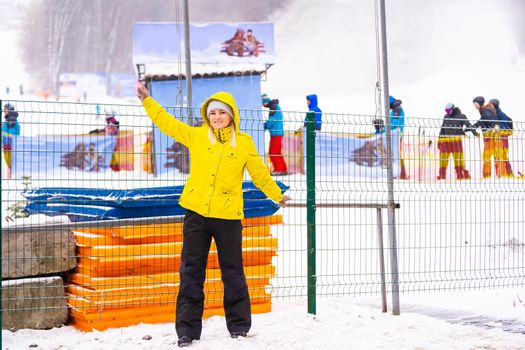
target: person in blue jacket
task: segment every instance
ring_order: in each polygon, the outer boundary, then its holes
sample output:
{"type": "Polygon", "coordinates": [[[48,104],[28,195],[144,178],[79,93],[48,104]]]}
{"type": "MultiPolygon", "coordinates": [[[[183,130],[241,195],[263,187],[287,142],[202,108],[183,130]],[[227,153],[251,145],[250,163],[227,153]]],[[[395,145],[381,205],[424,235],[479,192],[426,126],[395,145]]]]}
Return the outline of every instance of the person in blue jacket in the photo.
{"type": "Polygon", "coordinates": [[[391,125],[391,131],[398,129],[401,134],[404,130],[405,118],[405,114],[403,109],[401,105],[402,101],[394,98],[393,96],[389,96],[390,113],[391,125]]]}
{"type": "Polygon", "coordinates": [[[2,125],[2,146],[4,153],[5,159],[8,167],[9,177],[12,161],[12,154],[14,143],[13,136],[17,136],[20,135],[20,126],[18,122],[18,112],[15,111],[14,105],[10,103],[6,103],[4,106],[4,118],[5,120],[2,125]]]}
{"type": "Polygon", "coordinates": [[[264,129],[269,131],[270,135],[269,157],[273,167],[272,175],[288,175],[287,165],[282,154],[282,142],[284,134],[283,117],[278,99],[270,99],[267,94],[262,94],[262,102],[263,106],[270,109],[268,119],[264,124],[264,129]]]}
{"type": "Polygon", "coordinates": [[[390,123],[391,131],[399,130],[400,160],[400,179],[407,179],[409,178],[406,172],[405,167],[404,160],[402,156],[402,150],[403,134],[405,123],[405,113],[401,105],[402,101],[393,97],[394,96],[389,96],[390,116],[390,123]]]}
{"type": "Polygon", "coordinates": [[[509,138],[513,133],[513,122],[511,118],[505,113],[501,110],[500,105],[500,101],[497,99],[491,99],[490,102],[495,108],[499,126],[499,130],[496,130],[496,138],[497,140],[499,135],[499,144],[497,149],[499,149],[498,162],[496,162],[496,172],[499,177],[512,177],[513,175],[512,167],[509,160],[509,138]]]}
{"type": "MultiPolygon", "coordinates": [[[[313,94],[306,96],[306,99],[309,110],[309,112],[314,112],[315,118],[315,130],[321,130],[322,122],[322,112],[320,108],[318,106],[318,100],[317,95],[313,94]]],[[[306,127],[306,119],[305,122],[304,126],[306,127]]]]}
{"type": "Polygon", "coordinates": [[[20,135],[20,126],[18,122],[18,112],[15,111],[15,109],[14,105],[10,103],[6,103],[4,106],[4,117],[5,121],[2,126],[2,130],[9,130],[10,135],[20,135]]]}
{"type": "Polygon", "coordinates": [[[492,170],[492,158],[494,158],[494,165],[498,164],[499,160],[499,154],[498,150],[499,146],[499,142],[497,139],[497,131],[499,128],[499,123],[496,110],[494,106],[491,102],[485,103],[485,98],[482,96],[477,96],[472,100],[474,107],[480,112],[480,119],[472,126],[475,128],[481,128],[484,146],[482,156],[482,172],[483,178],[490,178],[492,170]]]}

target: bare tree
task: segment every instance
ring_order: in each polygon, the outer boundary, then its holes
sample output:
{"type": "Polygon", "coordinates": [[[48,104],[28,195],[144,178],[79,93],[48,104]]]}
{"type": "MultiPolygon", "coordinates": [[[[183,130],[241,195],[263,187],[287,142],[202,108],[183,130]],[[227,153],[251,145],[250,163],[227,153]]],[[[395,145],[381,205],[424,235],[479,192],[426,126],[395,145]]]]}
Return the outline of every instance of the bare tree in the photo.
{"type": "Polygon", "coordinates": [[[48,33],[47,44],[49,63],[49,80],[50,88],[57,96],[58,90],[59,76],[63,62],[62,58],[64,51],[66,38],[72,21],[80,7],[80,2],[73,0],[64,0],[58,1],[59,5],[56,6],[57,0],[46,0],[45,3],[46,18],[48,19],[48,33]]]}
{"type": "Polygon", "coordinates": [[[43,15],[44,4],[40,2],[35,2],[28,9],[26,18],[21,35],[21,56],[27,71],[32,75],[35,85],[44,86],[48,86],[48,68],[49,64],[47,48],[47,42],[46,38],[43,34],[47,24],[47,20],[43,15]]]}
{"type": "MultiPolygon", "coordinates": [[[[132,34],[133,24],[140,21],[174,21],[183,19],[177,17],[177,5],[181,6],[180,1],[150,0],[148,1],[138,0],[78,0],[42,0],[33,2],[28,6],[27,21],[23,27],[22,57],[29,73],[35,76],[36,83],[57,93],[60,73],[69,72],[81,72],[104,73],[107,79],[106,86],[109,94],[110,86],[110,77],[112,73],[133,73],[132,58],[132,34]]],[[[288,0],[223,0],[220,6],[210,4],[210,0],[191,0],[190,5],[190,17],[192,21],[256,21],[267,20],[269,15],[288,0]]]]}

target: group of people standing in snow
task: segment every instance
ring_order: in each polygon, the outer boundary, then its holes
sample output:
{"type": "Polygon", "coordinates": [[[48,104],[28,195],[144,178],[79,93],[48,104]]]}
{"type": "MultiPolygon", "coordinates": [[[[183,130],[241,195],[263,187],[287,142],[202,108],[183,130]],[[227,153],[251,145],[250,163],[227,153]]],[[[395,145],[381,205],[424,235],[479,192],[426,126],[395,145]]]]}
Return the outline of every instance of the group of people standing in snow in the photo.
{"type": "MultiPolygon", "coordinates": [[[[484,97],[478,96],[473,99],[474,107],[480,112],[480,119],[472,125],[468,119],[454,103],[447,103],[445,107],[445,114],[438,138],[439,160],[439,171],[438,180],[445,180],[450,157],[452,156],[457,179],[462,180],[471,178],[470,172],[465,168],[465,159],[463,147],[463,138],[468,131],[477,137],[481,136],[477,129],[481,130],[484,146],[482,154],[482,178],[490,178],[492,174],[492,157],[494,161],[496,177],[513,177],[513,171],[509,159],[509,138],[513,133],[513,120],[503,112],[498,99],[492,99],[486,103],[484,97]]],[[[272,99],[266,94],[262,94],[262,105],[270,110],[267,120],[264,125],[265,130],[270,131],[270,142],[269,153],[274,175],[287,175],[287,167],[282,152],[282,140],[284,135],[283,118],[278,99],[272,99]]],[[[389,95],[391,131],[398,130],[400,147],[402,148],[405,119],[405,113],[402,106],[402,101],[389,95]]],[[[315,113],[315,130],[321,130],[322,120],[322,111],[317,107],[317,95],[309,95],[306,100],[310,111],[315,113]]],[[[373,123],[377,135],[386,132],[384,121],[376,118],[373,123]]],[[[409,179],[401,153],[399,179],[409,179]]]]}
{"type": "Polygon", "coordinates": [[[472,125],[459,108],[452,103],[448,103],[445,107],[445,115],[439,136],[438,147],[440,151],[440,162],[438,180],[445,180],[449,159],[452,154],[457,179],[470,179],[471,175],[465,167],[465,160],[462,140],[467,131],[478,137],[481,135],[476,131],[480,128],[484,146],[482,154],[482,178],[490,178],[492,174],[492,158],[494,158],[495,172],[497,177],[512,177],[513,173],[509,158],[509,138],[513,133],[513,120],[505,114],[500,107],[499,99],[492,99],[486,103],[484,96],[478,96],[473,99],[473,105],[480,114],[480,119],[472,125]]]}
{"type": "MultiPolygon", "coordinates": [[[[437,145],[439,152],[439,169],[438,180],[445,180],[450,157],[453,157],[456,179],[470,179],[471,175],[465,166],[465,158],[463,146],[463,137],[469,132],[477,137],[482,136],[484,145],[482,153],[482,177],[489,178],[492,174],[492,159],[494,159],[495,173],[497,177],[513,177],[513,171],[509,159],[509,138],[513,133],[513,121],[501,110],[499,99],[492,99],[486,103],[484,97],[478,96],[473,99],[474,108],[480,112],[480,119],[472,125],[468,119],[454,103],[447,103],[437,145]],[[481,133],[476,132],[480,129],[481,133]]],[[[264,124],[264,129],[270,133],[269,157],[272,165],[272,175],[288,175],[288,167],[282,152],[283,146],[284,126],[283,115],[278,99],[272,99],[266,94],[262,94],[262,105],[269,110],[267,121],[264,124]]],[[[11,164],[11,154],[13,146],[13,140],[12,136],[20,134],[20,126],[18,122],[18,114],[13,104],[7,102],[4,106],[4,122],[2,126],[2,141],[5,158],[9,168],[11,164]]],[[[405,115],[402,105],[402,101],[391,96],[389,98],[391,131],[398,130],[401,146],[405,122],[405,115]]],[[[321,130],[322,122],[322,112],[318,105],[317,95],[312,94],[305,97],[309,112],[314,112],[315,120],[315,130],[321,130]]],[[[107,119],[108,127],[102,130],[107,134],[115,134],[110,132],[112,128],[118,133],[118,123],[112,114],[107,119]]],[[[375,119],[373,123],[377,134],[385,133],[386,129],[382,119],[375,119]]],[[[399,179],[409,179],[401,153],[399,179]]]]}

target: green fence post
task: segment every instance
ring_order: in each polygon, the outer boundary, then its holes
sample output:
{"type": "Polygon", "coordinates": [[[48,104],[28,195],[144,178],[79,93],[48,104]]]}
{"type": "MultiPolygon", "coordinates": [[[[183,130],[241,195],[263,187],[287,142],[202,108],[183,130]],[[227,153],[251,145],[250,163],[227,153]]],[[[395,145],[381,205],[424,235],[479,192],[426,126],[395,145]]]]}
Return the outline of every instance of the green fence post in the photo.
{"type": "Polygon", "coordinates": [[[315,139],[316,135],[315,128],[315,114],[311,112],[306,115],[306,167],[307,189],[307,267],[308,309],[308,313],[316,315],[316,228],[316,219],[315,214],[316,210],[315,197],[315,139]]]}

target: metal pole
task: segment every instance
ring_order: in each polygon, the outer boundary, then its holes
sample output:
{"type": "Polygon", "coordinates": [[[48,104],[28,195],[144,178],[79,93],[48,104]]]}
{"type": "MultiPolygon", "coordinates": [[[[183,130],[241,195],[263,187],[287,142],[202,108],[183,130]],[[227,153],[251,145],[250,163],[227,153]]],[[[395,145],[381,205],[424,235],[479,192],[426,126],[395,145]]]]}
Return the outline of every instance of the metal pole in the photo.
{"type": "Polygon", "coordinates": [[[316,133],[314,128],[315,122],[315,117],[313,112],[308,112],[306,118],[306,154],[307,200],[307,275],[308,313],[316,315],[316,221],[315,214],[316,210],[315,197],[315,139],[316,133]]]}
{"type": "Polygon", "coordinates": [[[382,208],[377,208],[377,233],[378,245],[379,265],[380,269],[381,289],[382,312],[387,313],[387,305],[386,286],[385,267],[384,256],[383,233],[382,212],[382,208]]]}
{"type": "Polygon", "coordinates": [[[392,311],[393,315],[400,315],[399,294],[399,277],[397,257],[397,242],[396,233],[393,176],[392,142],[389,100],[388,62],[387,55],[386,13],[384,0],[379,0],[380,30],[380,46],[381,68],[383,99],[383,113],[386,118],[386,130],[387,152],[388,161],[387,176],[388,200],[388,221],[391,268],[392,290],[392,311]]]}
{"type": "Polygon", "coordinates": [[[189,11],[188,0],[184,0],[184,37],[185,57],[186,79],[186,92],[187,96],[188,118],[188,123],[193,126],[193,120],[192,87],[192,83],[191,60],[190,36],[189,17],[189,11]]]}

